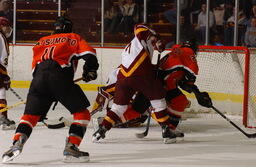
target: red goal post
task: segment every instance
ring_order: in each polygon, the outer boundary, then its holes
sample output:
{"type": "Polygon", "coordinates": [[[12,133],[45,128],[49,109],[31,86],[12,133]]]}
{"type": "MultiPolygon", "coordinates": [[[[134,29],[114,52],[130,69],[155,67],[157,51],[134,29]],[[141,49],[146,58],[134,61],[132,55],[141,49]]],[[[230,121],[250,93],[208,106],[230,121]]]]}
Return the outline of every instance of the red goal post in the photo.
{"type": "Polygon", "coordinates": [[[243,123],[245,127],[256,128],[256,54],[256,50],[250,49],[250,51],[247,47],[221,46],[200,46],[197,55],[197,59],[199,67],[199,74],[196,83],[201,91],[205,91],[209,92],[213,100],[213,104],[227,113],[243,116],[243,123]]]}

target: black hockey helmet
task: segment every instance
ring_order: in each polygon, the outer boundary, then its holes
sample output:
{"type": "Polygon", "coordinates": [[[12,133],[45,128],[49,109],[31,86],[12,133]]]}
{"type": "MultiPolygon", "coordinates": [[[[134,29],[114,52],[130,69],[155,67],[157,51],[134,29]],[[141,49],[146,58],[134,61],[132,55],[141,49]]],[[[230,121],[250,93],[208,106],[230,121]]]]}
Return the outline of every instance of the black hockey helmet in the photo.
{"type": "Polygon", "coordinates": [[[198,49],[198,45],[197,40],[196,38],[193,38],[189,39],[184,42],[183,41],[182,47],[187,47],[191,48],[194,52],[195,53],[196,53],[198,49]]]}
{"type": "Polygon", "coordinates": [[[61,16],[62,17],[58,17],[55,22],[54,25],[55,29],[54,32],[57,33],[71,33],[72,31],[73,24],[72,21],[66,18],[61,16]]]}

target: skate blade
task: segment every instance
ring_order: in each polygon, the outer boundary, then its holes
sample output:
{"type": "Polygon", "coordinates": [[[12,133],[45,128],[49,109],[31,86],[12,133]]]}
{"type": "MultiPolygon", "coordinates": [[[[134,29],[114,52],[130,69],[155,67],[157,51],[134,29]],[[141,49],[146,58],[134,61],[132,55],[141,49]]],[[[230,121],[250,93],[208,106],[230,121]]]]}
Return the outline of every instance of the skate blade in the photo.
{"type": "Polygon", "coordinates": [[[177,142],[176,138],[171,138],[173,139],[168,138],[164,138],[164,144],[169,144],[176,143],[177,142]]]}
{"type": "Polygon", "coordinates": [[[15,130],[16,128],[16,126],[14,125],[6,126],[8,125],[1,125],[1,129],[4,130],[15,130]]]}
{"type": "Polygon", "coordinates": [[[63,161],[63,162],[68,163],[78,163],[89,162],[90,158],[89,160],[89,156],[85,156],[79,157],[78,158],[73,156],[64,156],[63,161]]]}
{"type": "Polygon", "coordinates": [[[177,137],[176,140],[176,142],[183,142],[184,141],[184,137],[177,137]]]}
{"type": "Polygon", "coordinates": [[[19,150],[15,150],[17,151],[13,151],[13,156],[9,157],[11,156],[5,155],[4,155],[2,159],[2,163],[6,163],[11,161],[21,153],[21,151],[19,150]]]}

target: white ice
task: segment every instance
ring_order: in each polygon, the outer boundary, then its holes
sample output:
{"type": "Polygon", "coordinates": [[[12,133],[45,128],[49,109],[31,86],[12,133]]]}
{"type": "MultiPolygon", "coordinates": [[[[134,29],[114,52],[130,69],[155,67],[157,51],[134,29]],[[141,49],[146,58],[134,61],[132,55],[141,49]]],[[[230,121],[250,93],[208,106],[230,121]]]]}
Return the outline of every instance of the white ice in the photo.
{"type": "MultiPolygon", "coordinates": [[[[68,128],[54,130],[48,129],[41,124],[34,128],[33,133],[24,147],[22,154],[8,164],[0,164],[0,167],[12,167],[16,166],[21,167],[80,167],[84,166],[93,167],[161,167],[243,167],[256,167],[256,139],[249,139],[222,118],[218,116],[211,116],[206,118],[195,118],[186,120],[181,123],[180,129],[185,132],[185,141],[174,144],[163,144],[161,137],[161,131],[159,126],[150,127],[149,133],[147,137],[143,139],[136,139],[135,133],[143,132],[146,127],[132,128],[114,128],[107,133],[106,139],[99,144],[92,143],[91,138],[93,131],[91,124],[87,131],[84,139],[80,147],[81,150],[90,152],[90,163],[70,164],[62,163],[62,154],[65,142],[65,138],[68,133],[68,128]]],[[[11,146],[14,131],[4,131],[0,130],[0,154],[2,155],[11,146]]],[[[69,113],[59,104],[55,111],[49,111],[48,118],[53,120],[62,116],[70,118],[69,113]]],[[[9,117],[13,119],[17,122],[22,113],[25,105],[9,110],[9,117]]],[[[8,94],[8,101],[9,105],[13,104],[19,101],[10,91],[8,94]]],[[[27,89],[15,89],[25,100],[27,89]]],[[[228,116],[237,124],[242,127],[240,117],[228,116]]],[[[96,92],[86,92],[90,101],[94,100],[96,92]]],[[[250,130],[244,129],[249,133],[255,133],[255,130],[250,130]]]]}

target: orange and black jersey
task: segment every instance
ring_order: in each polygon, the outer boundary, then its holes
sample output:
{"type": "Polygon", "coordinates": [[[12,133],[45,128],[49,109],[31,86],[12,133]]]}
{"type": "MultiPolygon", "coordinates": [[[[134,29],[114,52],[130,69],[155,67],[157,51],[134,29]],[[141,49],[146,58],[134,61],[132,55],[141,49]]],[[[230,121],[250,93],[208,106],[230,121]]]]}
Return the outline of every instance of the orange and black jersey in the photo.
{"type": "MultiPolygon", "coordinates": [[[[160,63],[160,68],[166,72],[165,81],[167,90],[171,90],[177,88],[179,81],[181,81],[185,76],[194,77],[197,75],[199,70],[195,54],[191,48],[185,47],[181,47],[176,45],[172,48],[172,52],[171,52],[162,59],[160,63]]],[[[191,83],[189,84],[193,84],[195,83],[191,83]]]]}
{"type": "Polygon", "coordinates": [[[95,49],[90,46],[80,35],[73,33],[62,33],[60,34],[56,34],[44,37],[41,38],[33,48],[33,54],[32,69],[34,70],[36,65],[46,60],[53,60],[57,62],[62,67],[68,67],[73,66],[75,70],[76,68],[78,63],[78,59],[83,57],[83,56],[87,54],[94,55],[96,56],[96,52],[95,49]]]}

